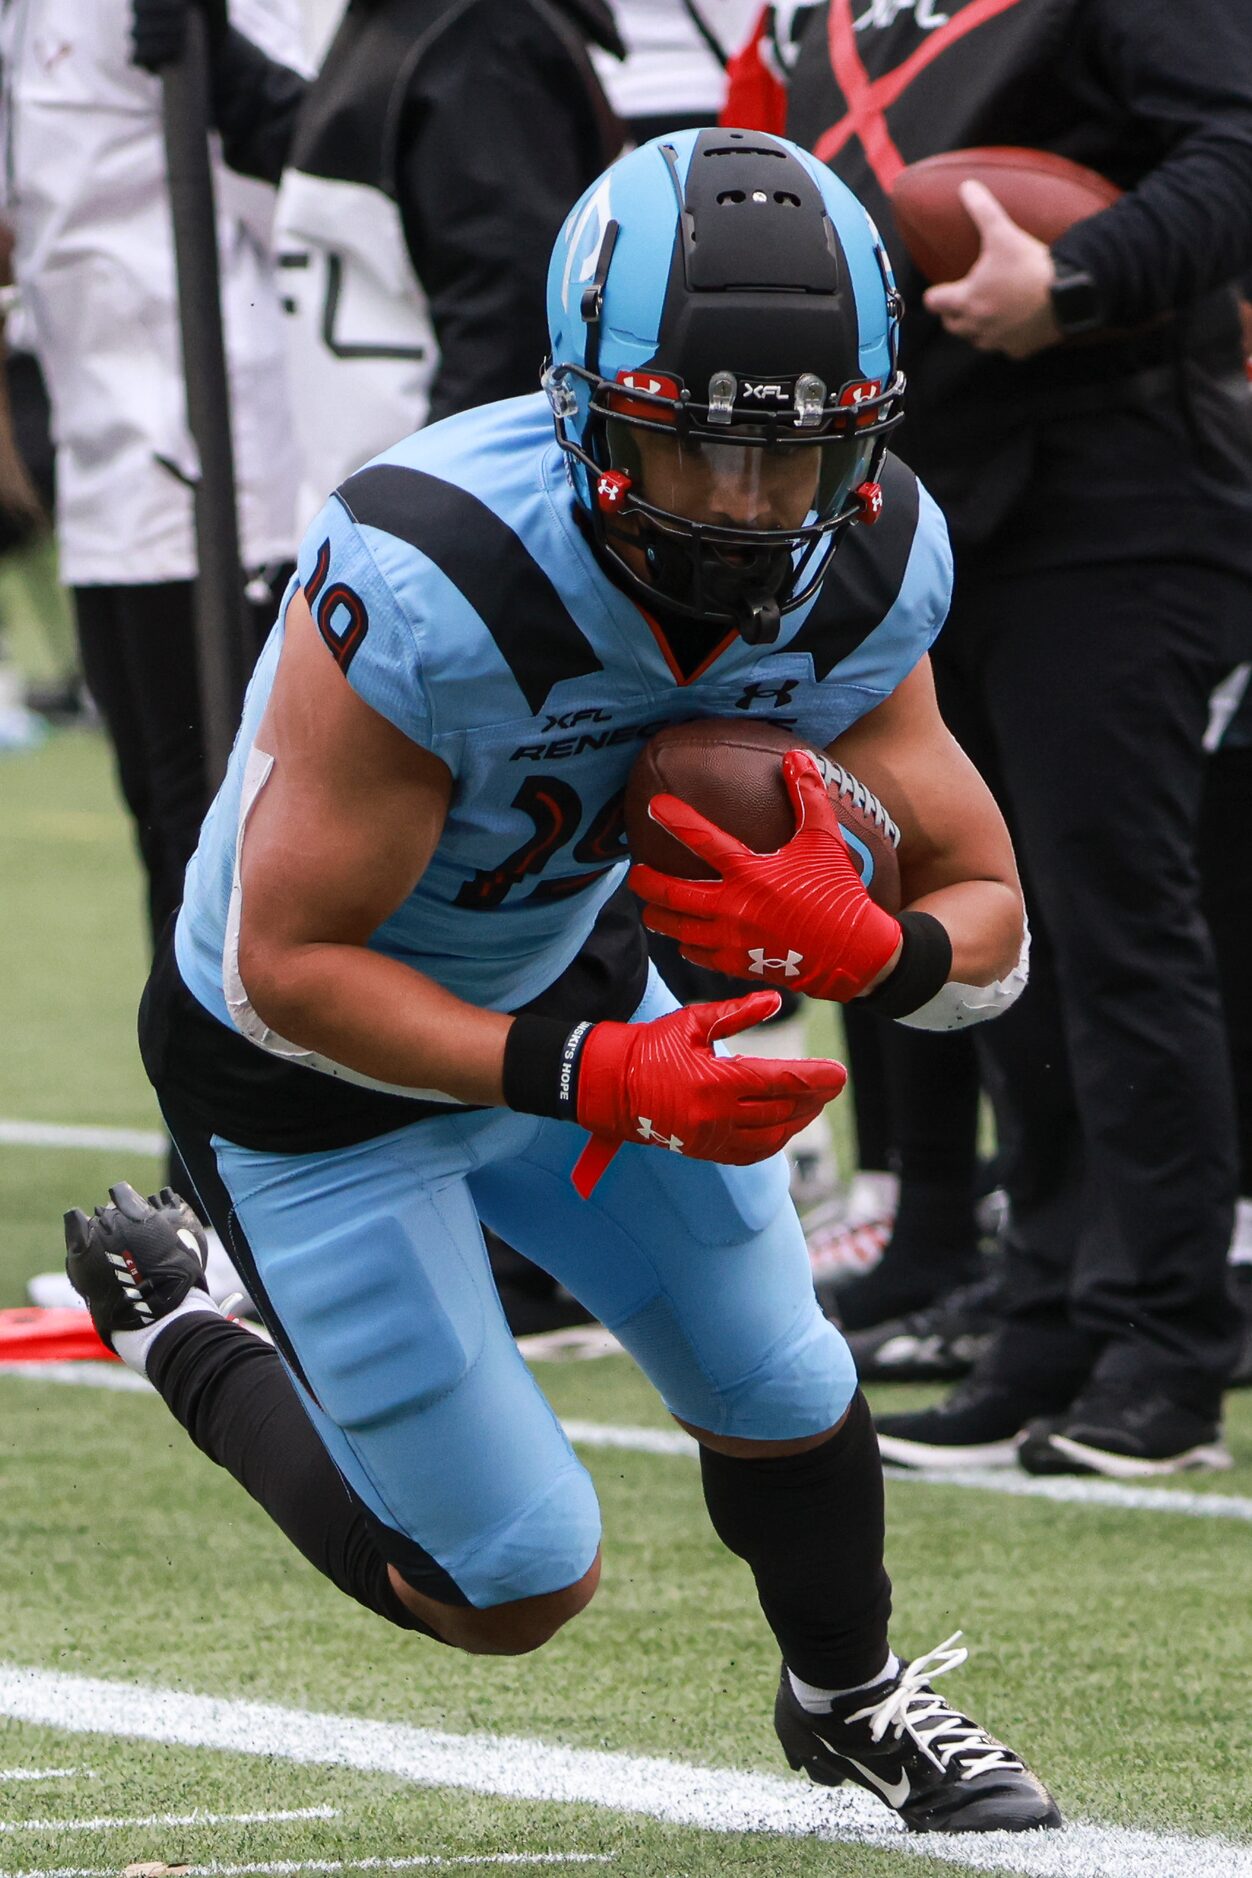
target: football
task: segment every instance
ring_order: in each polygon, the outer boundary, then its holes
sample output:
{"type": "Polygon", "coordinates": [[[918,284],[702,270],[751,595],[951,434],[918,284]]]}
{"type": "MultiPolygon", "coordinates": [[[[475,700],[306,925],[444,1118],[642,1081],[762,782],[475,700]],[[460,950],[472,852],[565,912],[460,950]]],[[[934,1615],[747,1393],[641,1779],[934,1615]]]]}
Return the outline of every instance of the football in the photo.
{"type": "Polygon", "coordinates": [[[892,913],[900,906],[899,830],[879,800],[829,756],[782,727],[760,722],[712,717],[671,726],[654,736],[636,759],[627,784],[624,817],[631,856],[669,874],[687,878],[712,878],[708,866],[650,817],[647,806],[654,795],[667,792],[683,800],[758,853],[775,852],[795,834],[795,816],[780,765],[787,749],[806,748],[817,758],[852,856],[873,900],[892,913]]]}
{"type": "Polygon", "coordinates": [[[984,182],[1017,225],[1049,244],[1077,222],[1112,206],[1123,192],[1098,172],[1050,152],[1007,146],[985,146],[945,152],[907,166],[890,189],[892,210],[898,233],[913,262],[931,284],[963,278],[978,257],[979,235],[958,194],[960,183],[968,178],[984,182]]]}

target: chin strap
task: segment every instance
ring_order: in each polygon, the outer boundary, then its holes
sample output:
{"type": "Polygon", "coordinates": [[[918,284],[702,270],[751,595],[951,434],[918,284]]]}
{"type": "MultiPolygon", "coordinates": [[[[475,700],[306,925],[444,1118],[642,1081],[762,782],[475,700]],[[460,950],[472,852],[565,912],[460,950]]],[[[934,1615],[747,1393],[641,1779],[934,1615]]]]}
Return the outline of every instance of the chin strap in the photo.
{"type": "Polygon", "coordinates": [[[746,643],[754,646],[773,643],[778,638],[781,622],[781,613],[776,599],[771,595],[754,599],[745,595],[741,612],[736,622],[737,630],[746,643]]]}
{"type": "MultiPolygon", "coordinates": [[[[727,566],[698,565],[697,558],[645,520],[641,538],[649,576],[659,602],[668,600],[691,609],[698,596],[706,600],[715,617],[727,618],[746,643],[754,646],[774,643],[780,633],[782,610],[775,591],[764,583],[759,569],[754,587],[736,579],[727,566]]],[[[780,563],[773,569],[777,586],[782,583],[791,564],[788,555],[762,557],[780,563]]],[[[612,503],[602,498],[597,505],[605,517],[614,512],[612,503]]],[[[616,532],[610,523],[600,523],[606,542],[616,532]]],[[[601,478],[602,485],[617,473],[607,471],[601,478]]]]}

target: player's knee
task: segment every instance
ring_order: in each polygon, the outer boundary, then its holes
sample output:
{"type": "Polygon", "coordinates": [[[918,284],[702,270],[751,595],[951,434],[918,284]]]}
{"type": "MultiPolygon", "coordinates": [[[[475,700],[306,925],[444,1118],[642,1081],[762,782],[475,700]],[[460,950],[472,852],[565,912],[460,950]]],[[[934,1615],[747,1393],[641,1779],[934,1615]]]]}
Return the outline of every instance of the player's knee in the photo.
{"type": "Polygon", "coordinates": [[[730,1458],[752,1460],[790,1457],[821,1446],[842,1430],[850,1411],[845,1410],[839,1420],[829,1427],[811,1435],[782,1440],[764,1439],[720,1435],[676,1417],[680,1426],[701,1445],[730,1458]]]}
{"type": "Polygon", "coordinates": [[[792,1449],[825,1439],[845,1414],[857,1388],[856,1369],[843,1336],[815,1309],[746,1377],[717,1404],[720,1414],[690,1414],[694,1427],[740,1443],[792,1449]]]}
{"type": "Polygon", "coordinates": [[[485,1608],[447,1607],[442,1629],[447,1642],[469,1654],[520,1656],[540,1649],[591,1602],[599,1581],[601,1564],[598,1550],[590,1568],[574,1583],[554,1591],[485,1608]]]}

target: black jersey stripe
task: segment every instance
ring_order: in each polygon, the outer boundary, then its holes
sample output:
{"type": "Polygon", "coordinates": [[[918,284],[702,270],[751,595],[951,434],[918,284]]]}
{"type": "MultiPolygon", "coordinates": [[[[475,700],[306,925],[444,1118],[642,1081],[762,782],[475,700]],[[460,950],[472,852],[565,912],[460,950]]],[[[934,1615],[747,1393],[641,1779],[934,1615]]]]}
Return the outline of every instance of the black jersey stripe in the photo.
{"type": "Polygon", "coordinates": [[[780,652],[809,651],[813,657],[815,677],[819,683],[879,626],[899,596],[918,525],[920,500],[917,478],[900,462],[889,454],[884,460],[880,476],[884,497],[882,516],[872,528],[861,525],[850,529],[838,546],[812,611],[795,637],[779,647],[780,652]]]}
{"type": "Polygon", "coordinates": [[[602,669],[602,664],[545,572],[515,532],[483,502],[463,488],[422,471],[395,464],[377,464],[352,475],[335,494],[356,523],[385,531],[417,548],[437,565],[479,615],[502,655],[534,715],[540,711],[557,683],[602,669]]]}

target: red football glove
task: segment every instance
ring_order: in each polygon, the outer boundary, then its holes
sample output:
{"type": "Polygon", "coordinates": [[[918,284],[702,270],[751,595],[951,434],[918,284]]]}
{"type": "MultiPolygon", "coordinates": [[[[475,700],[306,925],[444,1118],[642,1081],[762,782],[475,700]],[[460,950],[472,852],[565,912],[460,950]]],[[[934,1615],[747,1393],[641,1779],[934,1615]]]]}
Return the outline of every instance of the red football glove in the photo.
{"type": "Polygon", "coordinates": [[[844,1088],[847,1073],[840,1063],[824,1059],[783,1060],[715,1054],[712,1042],[755,1026],[778,1009],[777,993],[759,992],[742,999],[694,1005],[642,1023],[599,1022],[591,1027],[578,1060],[577,1119],[595,1138],[576,1170],[575,1184],[585,1195],[621,1142],[647,1143],[695,1158],[736,1165],[752,1164],[776,1152],[844,1088]]]}
{"type": "Polygon", "coordinates": [[[796,813],[797,833],[776,853],[759,855],[678,798],[662,793],[651,798],[649,815],[722,875],[718,881],[687,881],[639,863],[630,872],[629,885],[645,901],[644,924],[675,939],[688,960],[736,977],[757,976],[827,1000],[846,1001],[866,990],[890,961],[903,936],[899,922],[872,902],[861,881],[816,764],[807,752],[792,749],[783,756],[783,775],[796,813]]]}

